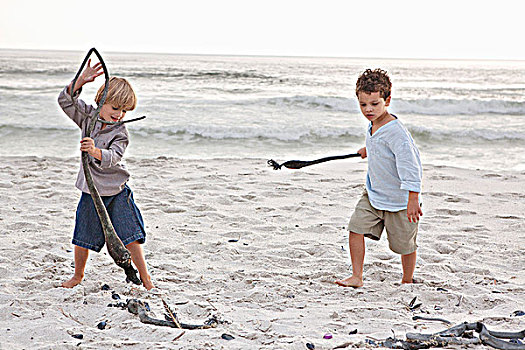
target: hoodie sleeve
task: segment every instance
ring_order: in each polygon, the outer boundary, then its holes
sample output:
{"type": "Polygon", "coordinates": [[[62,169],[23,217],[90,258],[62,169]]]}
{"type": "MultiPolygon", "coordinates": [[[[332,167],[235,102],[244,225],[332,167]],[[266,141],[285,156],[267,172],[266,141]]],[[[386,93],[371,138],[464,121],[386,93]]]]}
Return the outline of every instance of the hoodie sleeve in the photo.
{"type": "Polygon", "coordinates": [[[103,168],[108,168],[113,166],[120,162],[129,143],[129,138],[126,130],[124,129],[123,131],[119,132],[111,142],[111,143],[107,149],[101,149],[101,153],[102,157],[99,165],[103,168]]]}
{"type": "Polygon", "coordinates": [[[93,106],[87,104],[78,97],[82,89],[77,90],[74,94],[72,99],[71,95],[68,92],[68,87],[66,86],[59,95],[58,99],[58,103],[67,116],[72,120],[80,127],[82,127],[82,123],[86,116],[91,114],[94,110],[93,106]]]}

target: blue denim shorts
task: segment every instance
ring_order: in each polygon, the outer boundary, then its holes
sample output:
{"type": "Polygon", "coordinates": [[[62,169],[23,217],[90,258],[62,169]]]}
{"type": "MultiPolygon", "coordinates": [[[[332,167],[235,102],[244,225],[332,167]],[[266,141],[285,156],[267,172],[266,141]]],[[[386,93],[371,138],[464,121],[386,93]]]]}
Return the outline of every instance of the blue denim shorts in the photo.
{"type": "MultiPolygon", "coordinates": [[[[124,245],[127,245],[135,241],[141,244],[145,242],[145,234],[144,223],[141,214],[133,199],[133,193],[129,187],[125,184],[125,188],[118,194],[111,196],[101,196],[102,200],[105,206],[115,230],[124,245]]],[[[104,245],[105,241],[101,223],[95,208],[91,195],[87,193],[82,193],[76,212],[76,219],[74,233],[72,243],[77,246],[100,252],[104,245]]]]}

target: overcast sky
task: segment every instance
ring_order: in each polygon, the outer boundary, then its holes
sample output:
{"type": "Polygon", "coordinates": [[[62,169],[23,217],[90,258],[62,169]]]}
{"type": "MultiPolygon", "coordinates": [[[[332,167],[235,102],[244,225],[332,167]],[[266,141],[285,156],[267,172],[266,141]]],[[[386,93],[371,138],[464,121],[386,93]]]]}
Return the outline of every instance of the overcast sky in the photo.
{"type": "Polygon", "coordinates": [[[93,46],[102,51],[266,55],[419,58],[525,59],[525,44],[522,40],[525,30],[521,1],[439,0],[375,0],[322,0],[318,1],[298,0],[189,0],[185,1],[133,0],[91,0],[85,1],[67,0],[0,0],[0,48],[51,49],[85,51],[93,46]]]}

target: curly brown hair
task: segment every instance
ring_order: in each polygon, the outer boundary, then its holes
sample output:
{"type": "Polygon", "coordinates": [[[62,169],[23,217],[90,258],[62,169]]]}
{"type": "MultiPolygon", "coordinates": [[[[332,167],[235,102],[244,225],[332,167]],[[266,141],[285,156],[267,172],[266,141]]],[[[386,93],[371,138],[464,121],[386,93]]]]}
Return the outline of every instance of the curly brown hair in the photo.
{"type": "Polygon", "coordinates": [[[391,92],[391,82],[387,72],[378,68],[373,70],[367,68],[359,77],[356,84],[356,95],[358,95],[361,91],[368,94],[376,92],[379,92],[381,97],[386,100],[390,96],[391,92]]]}

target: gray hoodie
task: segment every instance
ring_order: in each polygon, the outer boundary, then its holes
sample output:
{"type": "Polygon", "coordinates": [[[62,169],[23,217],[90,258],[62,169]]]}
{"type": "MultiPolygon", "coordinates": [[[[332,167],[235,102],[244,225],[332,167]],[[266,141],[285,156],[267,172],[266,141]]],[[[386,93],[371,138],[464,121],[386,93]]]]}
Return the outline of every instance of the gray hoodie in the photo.
{"type": "MultiPolygon", "coordinates": [[[[109,196],[117,194],[122,191],[130,175],[123,164],[119,164],[122,158],[125,150],[129,142],[129,136],[126,128],[124,124],[116,125],[108,125],[101,131],[102,123],[97,122],[90,137],[94,140],[95,146],[101,150],[102,160],[100,161],[89,155],[89,166],[93,179],[95,185],[101,196],[109,196]]],[[[90,119],[76,109],[93,116],[95,112],[95,108],[78,99],[81,89],[77,90],[73,97],[75,102],[72,102],[71,97],[66,88],[59,94],[58,101],[60,106],[69,118],[73,120],[81,129],[83,136],[88,127],[90,119]],[[76,104],[77,108],[72,104],[76,104]]],[[[86,193],[90,193],[86,181],[83,170],[83,166],[81,162],[76,184],[77,188],[86,193]]]]}

